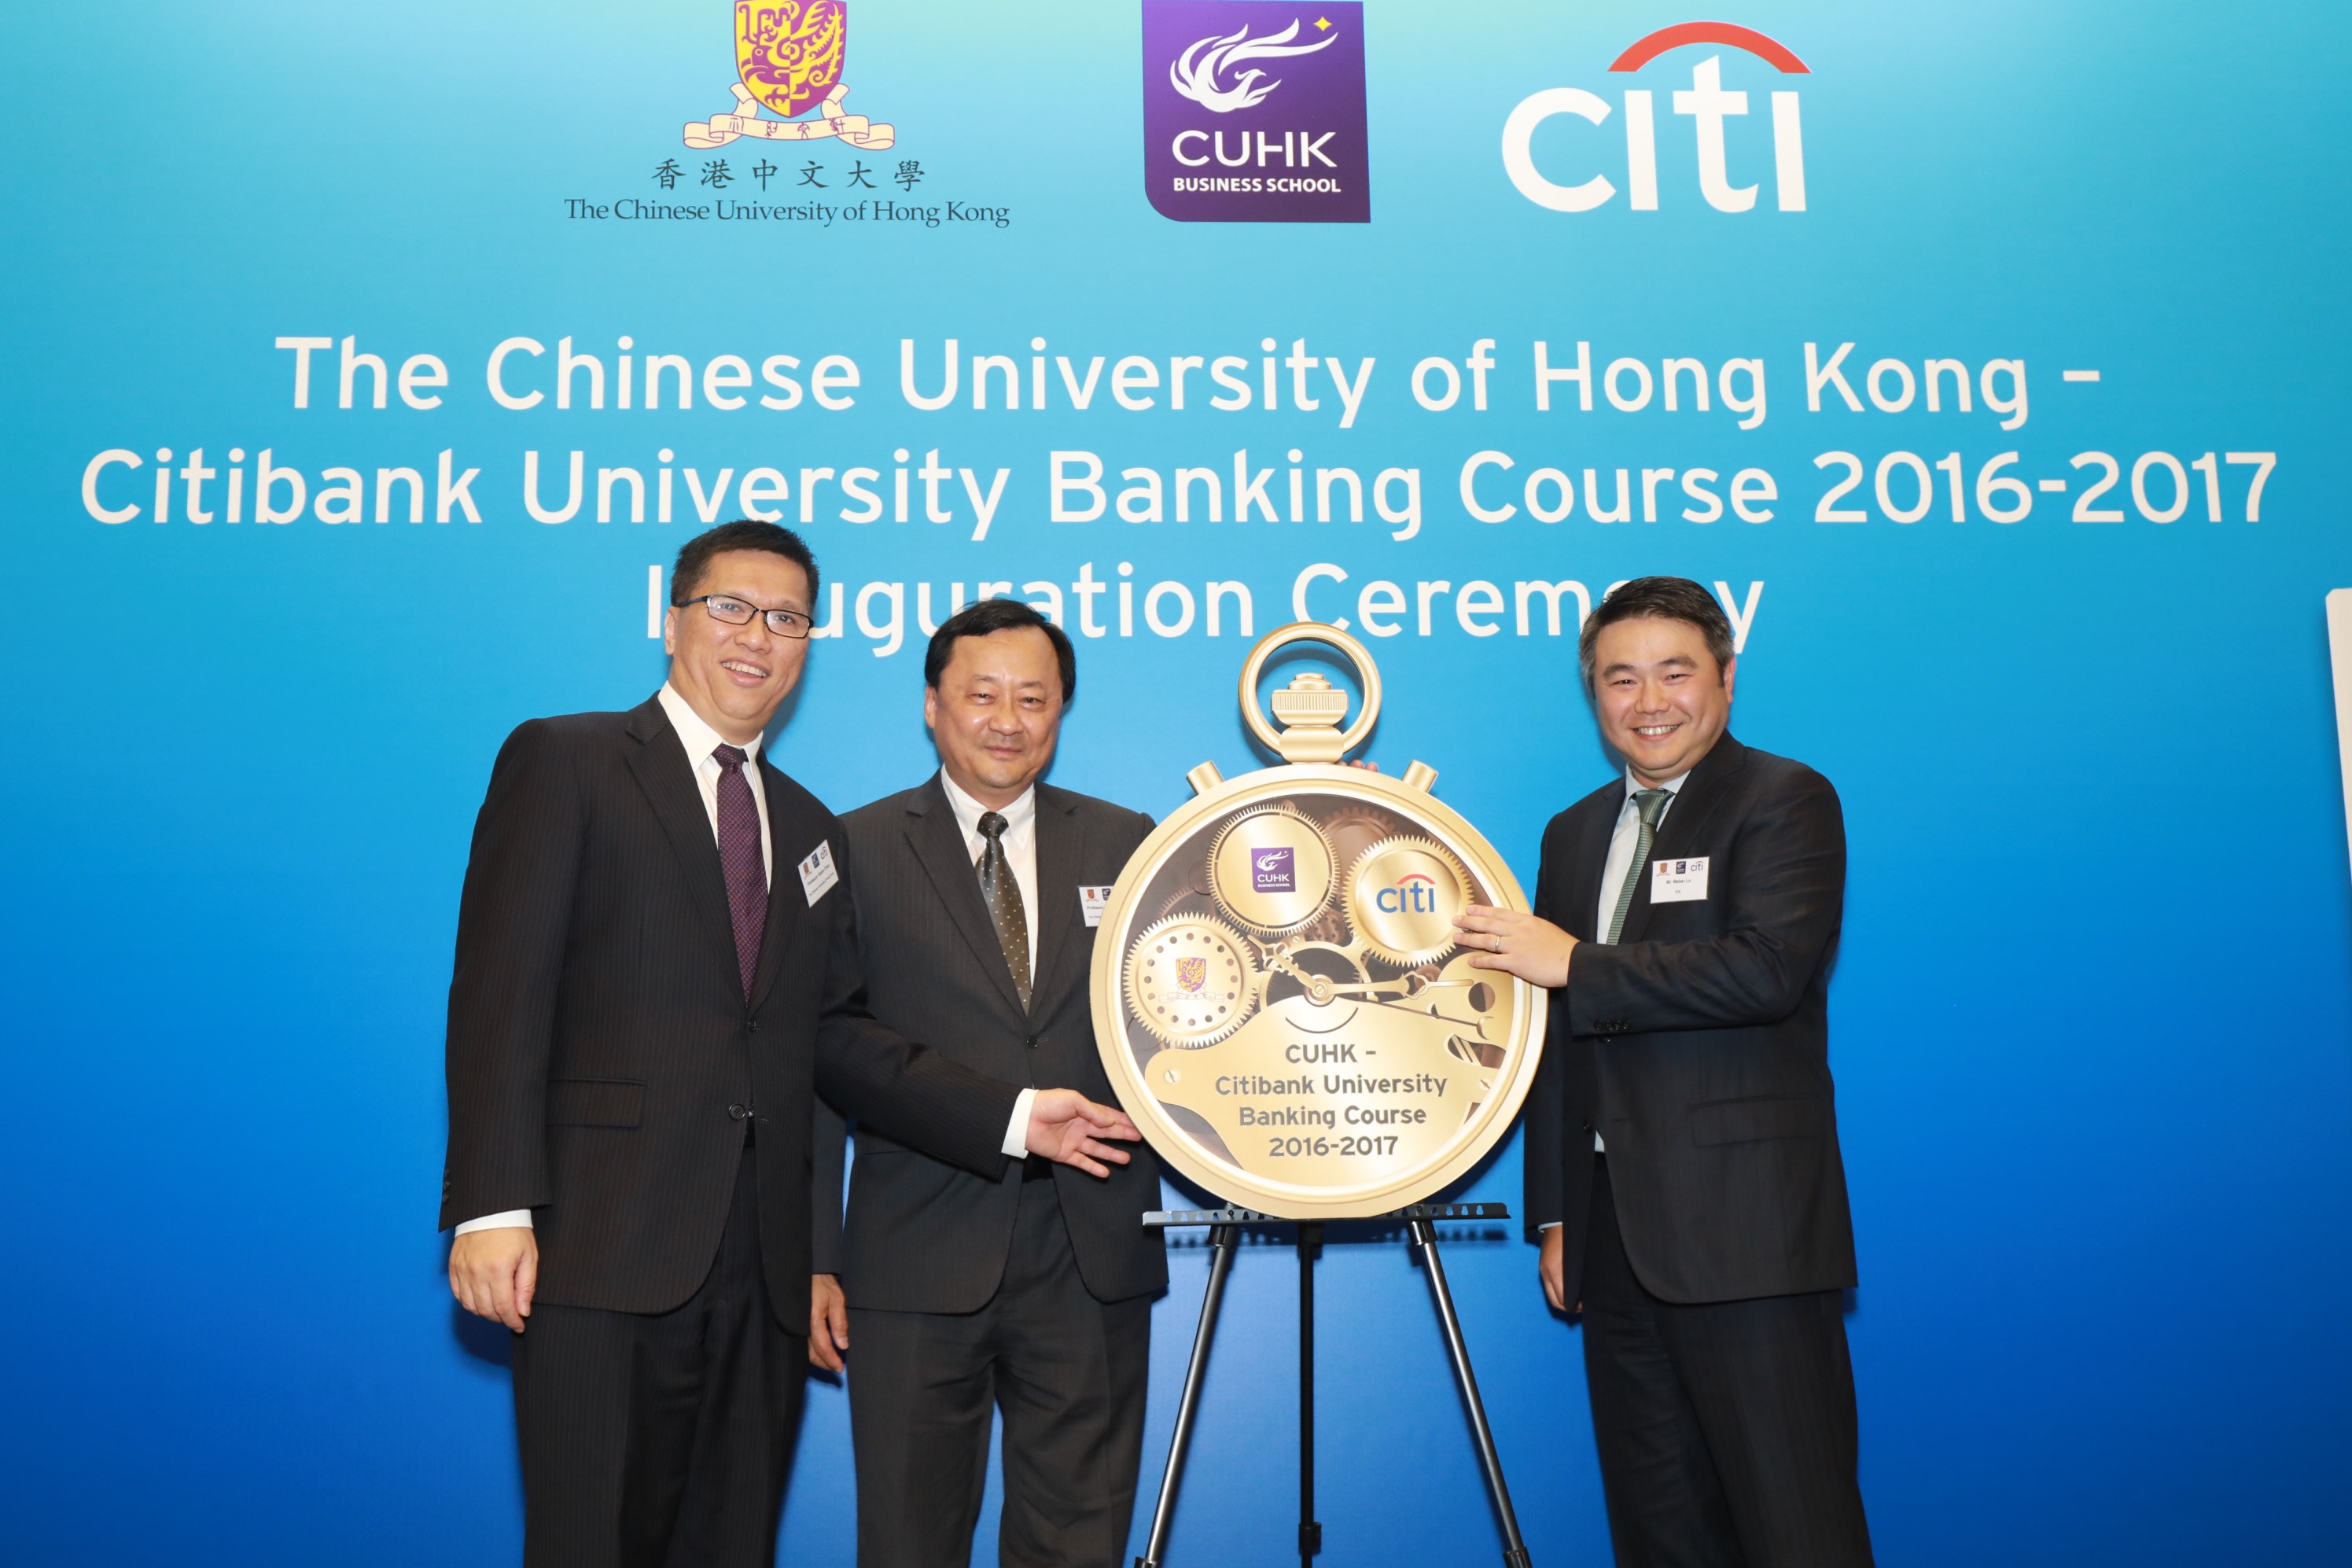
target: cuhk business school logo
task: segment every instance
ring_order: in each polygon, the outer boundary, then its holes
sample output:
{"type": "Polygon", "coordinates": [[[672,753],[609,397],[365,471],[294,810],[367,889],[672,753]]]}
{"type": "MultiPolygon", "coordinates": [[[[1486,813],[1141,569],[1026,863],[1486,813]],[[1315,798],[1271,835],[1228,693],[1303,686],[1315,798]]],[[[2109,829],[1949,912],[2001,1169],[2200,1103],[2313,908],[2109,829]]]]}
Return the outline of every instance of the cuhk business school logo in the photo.
{"type": "Polygon", "coordinates": [[[1144,164],[1148,200],[1165,217],[1186,222],[1369,222],[1370,214],[1362,6],[1360,2],[1296,5],[1260,0],[1143,0],[1144,164]]]}
{"type": "Polygon", "coordinates": [[[1513,107],[1502,129],[1501,155],[1507,175],[1521,195],[1541,206],[1564,213],[1588,213],[1619,202],[1633,213],[1660,211],[1662,179],[1670,206],[1694,194],[1716,212],[1739,214],[1757,211],[1764,167],[1770,166],[1771,206],[1781,212],[1803,212],[1807,205],[1801,97],[1793,83],[1768,90],[1768,113],[1753,113],[1748,90],[1725,85],[1725,49],[1733,51],[1734,71],[1754,72],[1756,60],[1788,79],[1811,74],[1808,66],[1781,42],[1751,28],[1720,22],[1687,22],[1658,29],[1632,43],[1608,68],[1609,74],[1639,78],[1653,62],[1674,54],[1662,74],[1688,64],[1688,85],[1660,93],[1646,83],[1626,85],[1616,102],[1582,86],[1564,85],[1536,91],[1513,107]],[[1672,116],[1689,121],[1689,132],[1664,137],[1668,149],[1691,148],[1688,163],[1669,151],[1662,168],[1658,98],[1672,116]],[[1557,122],[1581,120],[1601,132],[1568,136],[1557,122]],[[1622,136],[1622,157],[1607,123],[1614,117],[1622,136]],[[1695,60],[1679,51],[1704,46],[1710,51],[1695,60]]]}

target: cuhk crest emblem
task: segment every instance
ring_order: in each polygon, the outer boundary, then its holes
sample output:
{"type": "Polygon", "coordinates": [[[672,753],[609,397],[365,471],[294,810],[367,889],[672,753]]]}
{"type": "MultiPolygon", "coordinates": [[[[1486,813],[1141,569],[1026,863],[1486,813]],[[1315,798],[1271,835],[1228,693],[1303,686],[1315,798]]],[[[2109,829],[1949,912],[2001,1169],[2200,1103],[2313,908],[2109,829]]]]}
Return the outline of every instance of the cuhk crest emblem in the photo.
{"type": "Polygon", "coordinates": [[[1182,957],[1176,960],[1178,984],[1182,991],[1189,994],[1197,994],[1202,990],[1206,981],[1207,961],[1204,957],[1182,957]]]}
{"type": "Polygon", "coordinates": [[[682,139],[692,149],[715,148],[744,135],[771,141],[836,138],[854,147],[880,151],[895,142],[895,128],[843,111],[843,101],[849,89],[841,82],[847,33],[847,0],[740,0],[733,6],[737,82],[730,87],[737,109],[685,126],[682,139]],[[818,112],[814,119],[797,119],[814,107],[818,112]]]}

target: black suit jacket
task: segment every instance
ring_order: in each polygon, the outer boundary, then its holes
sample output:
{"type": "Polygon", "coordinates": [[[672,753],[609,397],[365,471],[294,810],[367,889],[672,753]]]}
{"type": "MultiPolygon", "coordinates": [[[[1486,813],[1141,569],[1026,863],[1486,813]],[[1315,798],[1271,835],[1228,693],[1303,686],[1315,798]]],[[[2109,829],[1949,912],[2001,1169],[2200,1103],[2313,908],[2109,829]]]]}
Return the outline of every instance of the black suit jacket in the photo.
{"type": "Polygon", "coordinates": [[[783,1327],[805,1332],[812,1247],[811,1179],[814,1090],[913,1144],[993,1176],[1007,1165],[999,1148],[1018,1088],[978,1075],[878,1026],[866,1009],[850,878],[810,905],[795,866],[824,842],[844,857],[841,824],[811,795],[761,758],[773,868],[763,947],[749,1002],[742,992],[719,849],[686,752],[656,699],[627,712],[579,714],[523,723],[502,747],[477,823],[461,903],[446,1037],[449,1128],[441,1226],[520,1207],[532,1209],[541,1254],[539,1301],[639,1312],[667,1311],[692,1294],[714,1258],[745,1145],[745,1116],[756,1116],[761,1246],[771,1296],[783,1327]]]}
{"type": "MultiPolygon", "coordinates": [[[[1109,886],[1151,828],[1150,818],[1106,802],[1042,784],[1036,787],[1036,909],[1031,911],[1034,981],[1029,1006],[1022,1006],[952,809],[937,777],[861,808],[844,817],[860,916],[859,949],[876,1018],[992,1079],[1076,1089],[1098,1102],[1117,1103],[1097,1052],[1090,1008],[1089,976],[1095,931],[1083,921],[1079,886],[1109,886]]],[[[849,1301],[857,1308],[949,1313],[974,1310],[992,1298],[1002,1278],[1019,1201],[1019,1165],[994,1176],[916,1151],[888,1124],[860,1117],[843,1247],[836,1257],[849,1301]]],[[[1165,1247],[1139,1219],[1160,1202],[1160,1167],[1147,1145],[1133,1143],[1130,1163],[1100,1180],[1060,1165],[1052,1173],[1082,1280],[1097,1300],[1119,1301],[1166,1287],[1165,1247]]]]}
{"type": "Polygon", "coordinates": [[[1535,910],[1579,938],[1566,986],[1552,994],[1546,1054],[1528,1103],[1525,1162],[1528,1224],[1562,1223],[1569,1299],[1578,1300],[1591,1186],[1592,1131],[1603,1135],[1623,1241],[1638,1277],[1654,1294],[1675,1302],[1712,1302],[1847,1287],[1855,1282],[1853,1240],[1828,1059],[1826,993],[1842,921],[1845,853],[1841,805],[1830,783],[1805,765],[1742,745],[1727,732],[1691,772],[1658,832],[1650,860],[1708,858],[1707,898],[1652,906],[1645,866],[1617,945],[1599,945],[1594,928],[1605,857],[1626,794],[1622,777],[1552,819],[1544,837],[1535,910]]]}

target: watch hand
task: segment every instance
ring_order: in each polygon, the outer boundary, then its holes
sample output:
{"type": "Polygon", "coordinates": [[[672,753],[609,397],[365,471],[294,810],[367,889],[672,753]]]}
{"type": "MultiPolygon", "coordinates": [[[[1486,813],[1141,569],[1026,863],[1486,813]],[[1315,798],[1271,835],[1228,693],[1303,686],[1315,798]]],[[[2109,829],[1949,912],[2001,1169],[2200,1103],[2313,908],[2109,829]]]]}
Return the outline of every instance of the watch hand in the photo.
{"type": "Polygon", "coordinates": [[[1372,998],[1366,1004],[1379,1008],[1411,1011],[1418,1017],[1425,1017],[1454,1025],[1470,1031],[1482,1039],[1488,1038],[1489,1020],[1483,1018],[1461,1018],[1430,1010],[1425,1011],[1404,1001],[1372,998]]]}
{"type": "Polygon", "coordinates": [[[1441,987],[1465,989],[1477,982],[1455,980],[1424,980],[1416,975],[1408,975],[1392,982],[1353,984],[1333,984],[1334,993],[1372,995],[1393,992],[1409,998],[1418,996],[1427,990],[1441,987]]]}

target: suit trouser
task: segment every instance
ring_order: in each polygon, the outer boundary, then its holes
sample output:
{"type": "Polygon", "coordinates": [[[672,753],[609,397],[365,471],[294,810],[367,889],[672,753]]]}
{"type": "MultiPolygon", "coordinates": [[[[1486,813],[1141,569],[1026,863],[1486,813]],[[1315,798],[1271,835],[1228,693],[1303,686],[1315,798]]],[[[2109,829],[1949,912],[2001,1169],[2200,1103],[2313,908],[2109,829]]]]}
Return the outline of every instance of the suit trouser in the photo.
{"type": "Polygon", "coordinates": [[[852,1309],[848,1382],[858,1494],[859,1568],[964,1568],[982,1500],[992,1415],[1002,1411],[1004,1484],[998,1560],[1008,1568],[1110,1568],[1122,1562],[1135,1499],[1148,1374],[1150,1297],[1103,1304],[1085,1289],[1051,1180],[1024,1182],[1003,1280],[992,1301],[973,1313],[940,1314],[852,1309]]]}
{"type": "Polygon", "coordinates": [[[1652,1295],[1636,1278],[1623,1246],[1604,1159],[1596,1159],[1582,1289],[1587,1379],[1615,1557],[1620,1568],[1867,1568],[1873,1560],[1859,1487],[1856,1401],[1843,1319],[1843,1292],[1835,1290],[1717,1303],[1675,1304],[1652,1295]]]}
{"type": "Polygon", "coordinates": [[[781,1328],[772,1314],[760,1255],[754,1151],[747,1144],[719,1246],[709,1274],[685,1305],[658,1315],[540,1304],[514,1342],[513,1371],[524,1489],[526,1568],[764,1568],[772,1563],[782,1495],[805,1393],[806,1341],[781,1328]]]}

